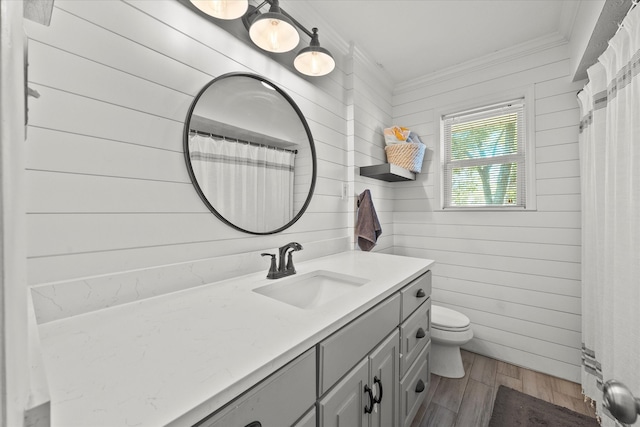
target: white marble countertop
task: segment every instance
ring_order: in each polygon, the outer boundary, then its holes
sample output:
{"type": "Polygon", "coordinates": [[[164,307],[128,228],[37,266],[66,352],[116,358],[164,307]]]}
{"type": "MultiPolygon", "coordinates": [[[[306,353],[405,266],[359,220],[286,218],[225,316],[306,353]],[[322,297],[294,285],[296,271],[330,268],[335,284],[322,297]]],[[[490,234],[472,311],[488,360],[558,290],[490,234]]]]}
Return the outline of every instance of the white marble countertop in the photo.
{"type": "MultiPolygon", "coordinates": [[[[265,278],[265,273],[253,274],[55,321],[40,325],[42,353],[50,389],[52,425],[66,427],[191,425],[222,406],[429,269],[433,261],[407,257],[352,251],[300,263],[296,267],[299,275],[319,270],[326,270],[368,279],[366,284],[319,308],[304,310],[261,295],[251,290],[275,282],[265,278]]],[[[296,278],[292,276],[278,281],[296,278]]]]}

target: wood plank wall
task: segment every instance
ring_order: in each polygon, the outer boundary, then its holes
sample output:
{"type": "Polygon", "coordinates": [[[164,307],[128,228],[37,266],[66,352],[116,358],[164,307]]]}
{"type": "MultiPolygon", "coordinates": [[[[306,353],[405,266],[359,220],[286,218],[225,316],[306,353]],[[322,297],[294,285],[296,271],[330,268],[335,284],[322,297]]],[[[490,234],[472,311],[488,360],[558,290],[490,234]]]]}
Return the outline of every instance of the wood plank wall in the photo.
{"type": "Polygon", "coordinates": [[[535,112],[537,212],[443,212],[433,208],[439,204],[434,197],[434,174],[438,167],[433,156],[426,159],[427,169],[416,182],[399,184],[395,187],[394,251],[398,254],[434,259],[438,262],[433,270],[433,302],[465,313],[472,320],[475,337],[466,349],[522,366],[575,381],[579,380],[581,338],[580,263],[581,259],[580,220],[580,194],[578,156],[578,126],[579,116],[576,93],[585,82],[571,83],[567,45],[560,44],[509,60],[437,80],[419,82],[397,87],[393,97],[393,120],[417,131],[432,151],[439,126],[435,111],[445,106],[529,85],[535,86],[535,112]]]}
{"type": "Polygon", "coordinates": [[[384,149],[385,144],[383,134],[383,129],[392,125],[392,108],[391,104],[393,85],[389,77],[362,52],[355,48],[353,55],[353,98],[354,112],[353,117],[355,175],[354,180],[355,193],[356,197],[366,189],[370,190],[373,203],[381,225],[382,233],[372,251],[376,252],[393,253],[394,233],[393,215],[394,209],[394,187],[392,183],[366,177],[359,176],[359,167],[386,163],[386,157],[384,149]]]}
{"type": "MultiPolygon", "coordinates": [[[[29,85],[40,93],[40,99],[31,100],[27,147],[28,276],[30,285],[60,283],[75,279],[219,257],[224,257],[268,250],[294,240],[308,247],[330,247],[333,251],[348,250],[347,202],[341,199],[341,184],[346,178],[346,130],[344,94],[345,77],[340,53],[337,70],[326,78],[308,80],[243,43],[175,1],[60,1],[56,1],[50,27],[25,22],[29,43],[29,85]],[[264,75],[290,94],[308,120],[318,153],[318,178],[314,197],[303,219],[281,234],[266,236],[254,236],[238,232],[220,222],[203,205],[191,185],[184,163],[182,144],[183,123],[195,94],[210,80],[224,73],[243,71],[264,75]]],[[[268,261],[256,256],[251,265],[236,265],[237,274],[268,268],[268,261]]],[[[298,259],[307,257],[302,250],[298,259]]]]}

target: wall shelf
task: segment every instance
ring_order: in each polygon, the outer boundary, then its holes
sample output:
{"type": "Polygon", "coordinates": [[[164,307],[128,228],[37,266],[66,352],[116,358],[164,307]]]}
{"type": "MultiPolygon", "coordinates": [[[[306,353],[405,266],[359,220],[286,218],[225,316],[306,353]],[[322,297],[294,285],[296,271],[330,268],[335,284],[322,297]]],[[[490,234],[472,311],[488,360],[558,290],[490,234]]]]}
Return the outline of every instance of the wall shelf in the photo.
{"type": "Polygon", "coordinates": [[[416,174],[408,170],[389,163],[382,164],[363,167],[360,167],[360,176],[363,176],[390,182],[410,181],[416,179],[416,174]]]}

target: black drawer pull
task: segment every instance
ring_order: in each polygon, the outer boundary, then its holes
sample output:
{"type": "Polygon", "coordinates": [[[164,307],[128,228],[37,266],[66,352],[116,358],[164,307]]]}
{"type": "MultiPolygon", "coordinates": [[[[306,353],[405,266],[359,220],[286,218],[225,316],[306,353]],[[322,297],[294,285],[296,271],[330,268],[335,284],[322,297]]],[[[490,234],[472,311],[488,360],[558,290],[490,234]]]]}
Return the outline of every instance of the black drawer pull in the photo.
{"type": "Polygon", "coordinates": [[[365,410],[365,414],[369,414],[372,413],[375,402],[373,397],[372,390],[368,385],[365,385],[364,388],[365,393],[368,393],[369,399],[369,406],[365,405],[364,412],[365,410]]]}
{"type": "Polygon", "coordinates": [[[383,394],[383,388],[381,380],[376,376],[375,378],[374,376],[374,384],[378,384],[379,394],[378,398],[374,398],[374,403],[380,404],[382,400],[383,394]]]}
{"type": "Polygon", "coordinates": [[[416,294],[416,297],[419,298],[424,298],[426,295],[423,289],[419,289],[416,294]]]}
{"type": "Polygon", "coordinates": [[[244,427],[262,427],[262,425],[261,423],[257,421],[254,421],[250,423],[246,426],[244,427]]]}
{"type": "Polygon", "coordinates": [[[416,386],[415,391],[416,393],[420,393],[424,391],[425,387],[425,385],[423,381],[421,380],[419,380],[416,386]]]}
{"type": "Polygon", "coordinates": [[[426,334],[423,328],[419,328],[416,334],[416,338],[421,339],[425,337],[426,335],[426,334]]]}

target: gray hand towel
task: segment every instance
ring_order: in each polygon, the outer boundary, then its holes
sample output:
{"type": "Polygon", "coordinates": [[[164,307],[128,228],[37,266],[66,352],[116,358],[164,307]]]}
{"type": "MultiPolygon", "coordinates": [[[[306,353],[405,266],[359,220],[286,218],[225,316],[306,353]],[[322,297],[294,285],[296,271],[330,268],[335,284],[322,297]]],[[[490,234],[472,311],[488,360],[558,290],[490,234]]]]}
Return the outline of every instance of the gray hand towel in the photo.
{"type": "Polygon", "coordinates": [[[358,196],[358,210],[355,230],[359,247],[364,251],[370,251],[376,244],[377,238],[381,235],[382,231],[371,197],[370,190],[367,189],[358,196]]]}

